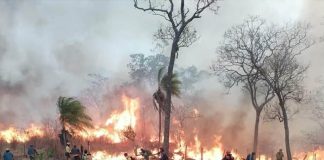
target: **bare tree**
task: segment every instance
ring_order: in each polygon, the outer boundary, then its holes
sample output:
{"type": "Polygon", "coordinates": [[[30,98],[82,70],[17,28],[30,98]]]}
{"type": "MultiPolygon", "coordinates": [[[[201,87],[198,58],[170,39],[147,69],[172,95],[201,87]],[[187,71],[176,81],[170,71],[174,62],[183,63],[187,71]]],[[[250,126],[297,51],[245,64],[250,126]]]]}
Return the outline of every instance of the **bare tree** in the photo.
{"type": "Polygon", "coordinates": [[[194,5],[185,4],[185,0],[181,0],[179,3],[172,0],[164,0],[159,2],[152,0],[140,1],[142,0],[133,0],[135,8],[158,16],[166,20],[167,24],[160,27],[154,37],[162,41],[166,44],[171,43],[170,58],[167,75],[168,75],[167,81],[168,83],[165,107],[166,108],[164,128],[164,139],[163,146],[166,152],[169,153],[169,137],[171,110],[171,77],[172,77],[175,60],[178,54],[179,48],[183,47],[187,47],[194,43],[197,38],[196,32],[190,25],[191,22],[196,19],[201,18],[201,14],[207,9],[211,9],[216,12],[217,8],[216,3],[219,0],[196,0],[194,5]],[[139,3],[142,2],[142,4],[139,3]]]}
{"type": "Polygon", "coordinates": [[[266,104],[274,98],[274,93],[270,86],[265,82],[257,69],[253,64],[255,63],[259,64],[264,59],[267,48],[267,40],[265,36],[266,28],[265,21],[257,17],[249,17],[243,24],[235,26],[228,30],[224,35],[224,41],[218,49],[218,58],[212,67],[220,77],[220,78],[227,88],[231,88],[236,85],[241,85],[243,89],[249,93],[252,104],[256,114],[254,133],[253,151],[257,154],[259,122],[261,113],[266,104]]]}
{"type": "Polygon", "coordinates": [[[253,61],[253,66],[256,67],[262,76],[262,77],[273,90],[277,98],[278,104],[281,114],[284,125],[285,133],[285,141],[287,156],[287,160],[292,160],[289,137],[289,130],[287,109],[289,106],[289,101],[294,100],[291,102],[299,102],[303,101],[304,91],[302,83],[308,66],[305,66],[297,61],[297,57],[313,44],[312,40],[309,36],[309,25],[304,25],[299,23],[295,24],[288,24],[283,27],[279,27],[274,25],[269,28],[266,35],[267,39],[267,49],[266,56],[261,64],[253,61]]]}
{"type": "MultiPolygon", "coordinates": [[[[324,131],[324,86],[318,86],[316,90],[312,95],[311,97],[311,101],[312,113],[311,119],[319,126],[318,129],[313,130],[311,131],[307,131],[306,134],[307,141],[314,145],[324,145],[324,139],[323,135],[324,131]]],[[[323,81],[320,82],[323,83],[323,81]]]]}

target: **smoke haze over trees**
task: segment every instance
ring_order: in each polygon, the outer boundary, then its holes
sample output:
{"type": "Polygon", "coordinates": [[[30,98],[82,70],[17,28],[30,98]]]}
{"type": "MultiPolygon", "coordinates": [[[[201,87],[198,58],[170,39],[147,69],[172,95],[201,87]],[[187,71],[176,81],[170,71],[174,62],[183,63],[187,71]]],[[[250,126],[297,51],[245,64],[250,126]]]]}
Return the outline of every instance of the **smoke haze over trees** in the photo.
{"type": "MultiPolygon", "coordinates": [[[[163,21],[134,9],[132,1],[105,1],[87,0],[77,3],[73,1],[62,2],[42,1],[0,1],[0,127],[14,126],[23,127],[28,123],[41,123],[45,117],[54,119],[57,115],[55,103],[59,95],[80,97],[90,113],[102,116],[92,117],[94,122],[102,121],[112,109],[121,105],[119,101],[114,100],[124,92],[132,97],[141,96],[143,102],[148,102],[142,106],[148,109],[147,115],[157,113],[147,108],[152,108],[151,97],[156,87],[155,81],[157,69],[169,58],[167,54],[156,55],[154,37],[152,36],[163,21]],[[129,63],[139,64],[143,65],[138,72],[137,67],[131,70],[127,67],[129,63]],[[158,56],[162,59],[159,65],[154,64],[158,56]],[[144,68],[147,65],[152,65],[151,69],[144,68]],[[145,81],[150,83],[138,84],[145,81]]],[[[198,126],[205,124],[213,124],[214,128],[202,127],[198,135],[212,136],[212,134],[235,133],[223,137],[223,142],[230,147],[231,137],[235,139],[239,147],[245,150],[251,149],[252,144],[248,144],[241,139],[253,134],[249,128],[255,120],[249,113],[253,110],[248,98],[238,89],[233,89],[228,95],[226,89],[215,78],[210,76],[209,69],[212,60],[217,58],[215,50],[221,40],[223,34],[229,27],[239,24],[250,15],[258,15],[273,23],[285,23],[289,21],[305,21],[311,24],[311,33],[318,43],[324,34],[323,27],[323,14],[324,2],[317,0],[267,0],[263,1],[255,0],[245,1],[222,1],[218,16],[206,12],[195,27],[199,38],[189,49],[183,49],[183,54],[179,54],[179,59],[175,69],[182,81],[183,96],[179,99],[175,99],[176,105],[191,108],[199,108],[202,117],[195,119],[187,119],[184,125],[191,124],[198,126]]],[[[324,76],[322,67],[324,59],[324,42],[314,44],[304,55],[299,58],[302,63],[311,64],[304,83],[307,90],[312,91],[320,87],[315,81],[324,76]]],[[[270,129],[282,126],[277,122],[265,123],[261,121],[260,146],[262,152],[273,152],[278,147],[283,148],[283,132],[270,129]]],[[[300,149],[302,145],[297,140],[303,138],[305,130],[319,129],[317,123],[310,119],[314,114],[307,112],[302,111],[290,121],[294,149],[300,149]]],[[[157,123],[155,118],[145,120],[148,123],[157,123]]],[[[202,143],[208,143],[211,139],[204,139],[202,143]]]]}

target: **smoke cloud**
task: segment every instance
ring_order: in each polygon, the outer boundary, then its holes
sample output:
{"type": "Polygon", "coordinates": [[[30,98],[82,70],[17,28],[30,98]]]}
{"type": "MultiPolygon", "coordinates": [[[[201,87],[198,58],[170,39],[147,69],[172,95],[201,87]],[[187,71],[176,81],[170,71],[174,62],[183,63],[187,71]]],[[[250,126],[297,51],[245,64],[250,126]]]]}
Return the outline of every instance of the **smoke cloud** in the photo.
{"type": "MultiPolygon", "coordinates": [[[[83,98],[93,116],[101,113],[101,117],[95,117],[94,120],[100,122],[114,107],[122,105],[115,98],[123,93],[135,97],[140,97],[148,114],[155,114],[151,106],[151,95],[156,88],[147,88],[143,91],[128,86],[123,83],[130,81],[126,65],[129,60],[129,55],[135,53],[156,54],[152,51],[154,44],[152,34],[163,20],[139,11],[133,8],[132,1],[53,1],[25,1],[5,0],[0,2],[0,119],[1,123],[0,127],[12,125],[22,127],[32,123],[39,123],[45,118],[49,117],[53,119],[57,118],[56,101],[59,96],[70,96],[83,98]],[[88,74],[95,73],[108,77],[108,81],[102,86],[103,90],[94,90],[90,93],[96,93],[94,98],[89,97],[88,91],[91,85],[88,74]]],[[[253,0],[245,1],[228,1],[220,2],[221,9],[217,15],[207,13],[194,24],[201,38],[189,48],[184,48],[179,54],[179,58],[175,62],[180,66],[188,66],[195,65],[202,69],[208,70],[212,59],[216,59],[215,49],[220,41],[225,30],[231,26],[242,22],[244,18],[250,15],[258,15],[274,23],[281,23],[298,20],[311,23],[313,34],[318,43],[311,47],[303,57],[303,61],[311,64],[306,82],[310,90],[317,87],[315,81],[324,75],[322,70],[324,43],[319,40],[324,34],[323,26],[324,20],[322,10],[324,2],[319,0],[267,0],[263,1],[253,0]]],[[[242,151],[251,150],[251,144],[247,142],[246,137],[252,137],[254,123],[254,112],[247,97],[243,96],[240,89],[231,90],[230,94],[225,94],[225,90],[215,77],[201,82],[196,86],[194,94],[189,97],[182,97],[178,104],[190,103],[202,113],[203,117],[193,120],[197,127],[198,135],[206,145],[215,139],[214,135],[222,135],[221,142],[228,148],[236,148],[242,151]]],[[[278,123],[261,123],[260,144],[264,152],[272,153],[276,150],[275,146],[283,146],[282,131],[276,128],[283,127],[278,123]]],[[[300,128],[309,129],[301,117],[291,121],[293,136],[299,138],[302,134],[300,128]]],[[[157,123],[153,116],[152,120],[148,119],[146,123],[157,123]]]]}

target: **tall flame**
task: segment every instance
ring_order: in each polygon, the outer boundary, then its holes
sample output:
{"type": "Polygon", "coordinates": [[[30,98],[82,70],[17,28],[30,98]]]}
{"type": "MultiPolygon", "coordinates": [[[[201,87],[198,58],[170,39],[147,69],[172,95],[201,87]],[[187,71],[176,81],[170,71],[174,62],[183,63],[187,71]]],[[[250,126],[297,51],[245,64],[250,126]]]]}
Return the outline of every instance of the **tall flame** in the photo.
{"type": "Polygon", "coordinates": [[[101,126],[97,126],[93,129],[88,129],[90,130],[80,132],[79,134],[84,138],[92,139],[95,138],[103,137],[109,140],[114,143],[120,143],[125,138],[120,133],[128,127],[136,128],[137,117],[136,115],[139,109],[140,103],[138,98],[130,98],[124,95],[122,97],[123,106],[123,110],[119,111],[115,110],[106,121],[104,125],[105,126],[99,127],[101,126]]]}

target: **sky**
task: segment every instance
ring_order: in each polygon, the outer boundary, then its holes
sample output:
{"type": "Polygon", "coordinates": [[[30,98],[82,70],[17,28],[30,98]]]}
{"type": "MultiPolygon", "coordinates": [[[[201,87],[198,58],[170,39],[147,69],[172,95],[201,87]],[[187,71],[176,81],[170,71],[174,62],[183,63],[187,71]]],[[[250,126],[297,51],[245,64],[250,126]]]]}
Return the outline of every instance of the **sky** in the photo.
{"type": "MultiPolygon", "coordinates": [[[[55,102],[58,96],[78,96],[83,89],[89,86],[88,73],[96,73],[111,77],[116,80],[129,78],[126,65],[129,61],[129,54],[140,53],[149,55],[156,54],[155,44],[153,34],[161,23],[165,23],[163,19],[135,9],[131,0],[33,0],[27,1],[13,0],[0,0],[0,122],[9,123],[36,121],[40,121],[45,117],[55,117],[55,102]]],[[[320,37],[324,35],[324,0],[223,0],[218,3],[220,8],[217,14],[209,12],[203,13],[202,18],[193,22],[193,26],[197,29],[199,37],[198,41],[188,48],[183,48],[179,53],[179,57],[175,62],[180,66],[189,66],[194,65],[202,69],[208,70],[213,61],[217,56],[215,51],[226,29],[234,25],[239,24],[248,16],[257,15],[273,23],[282,23],[299,21],[312,24],[311,32],[317,43],[308,50],[301,60],[311,65],[305,84],[314,87],[316,83],[324,74],[322,67],[324,60],[324,42],[320,42],[320,37]]]]}

